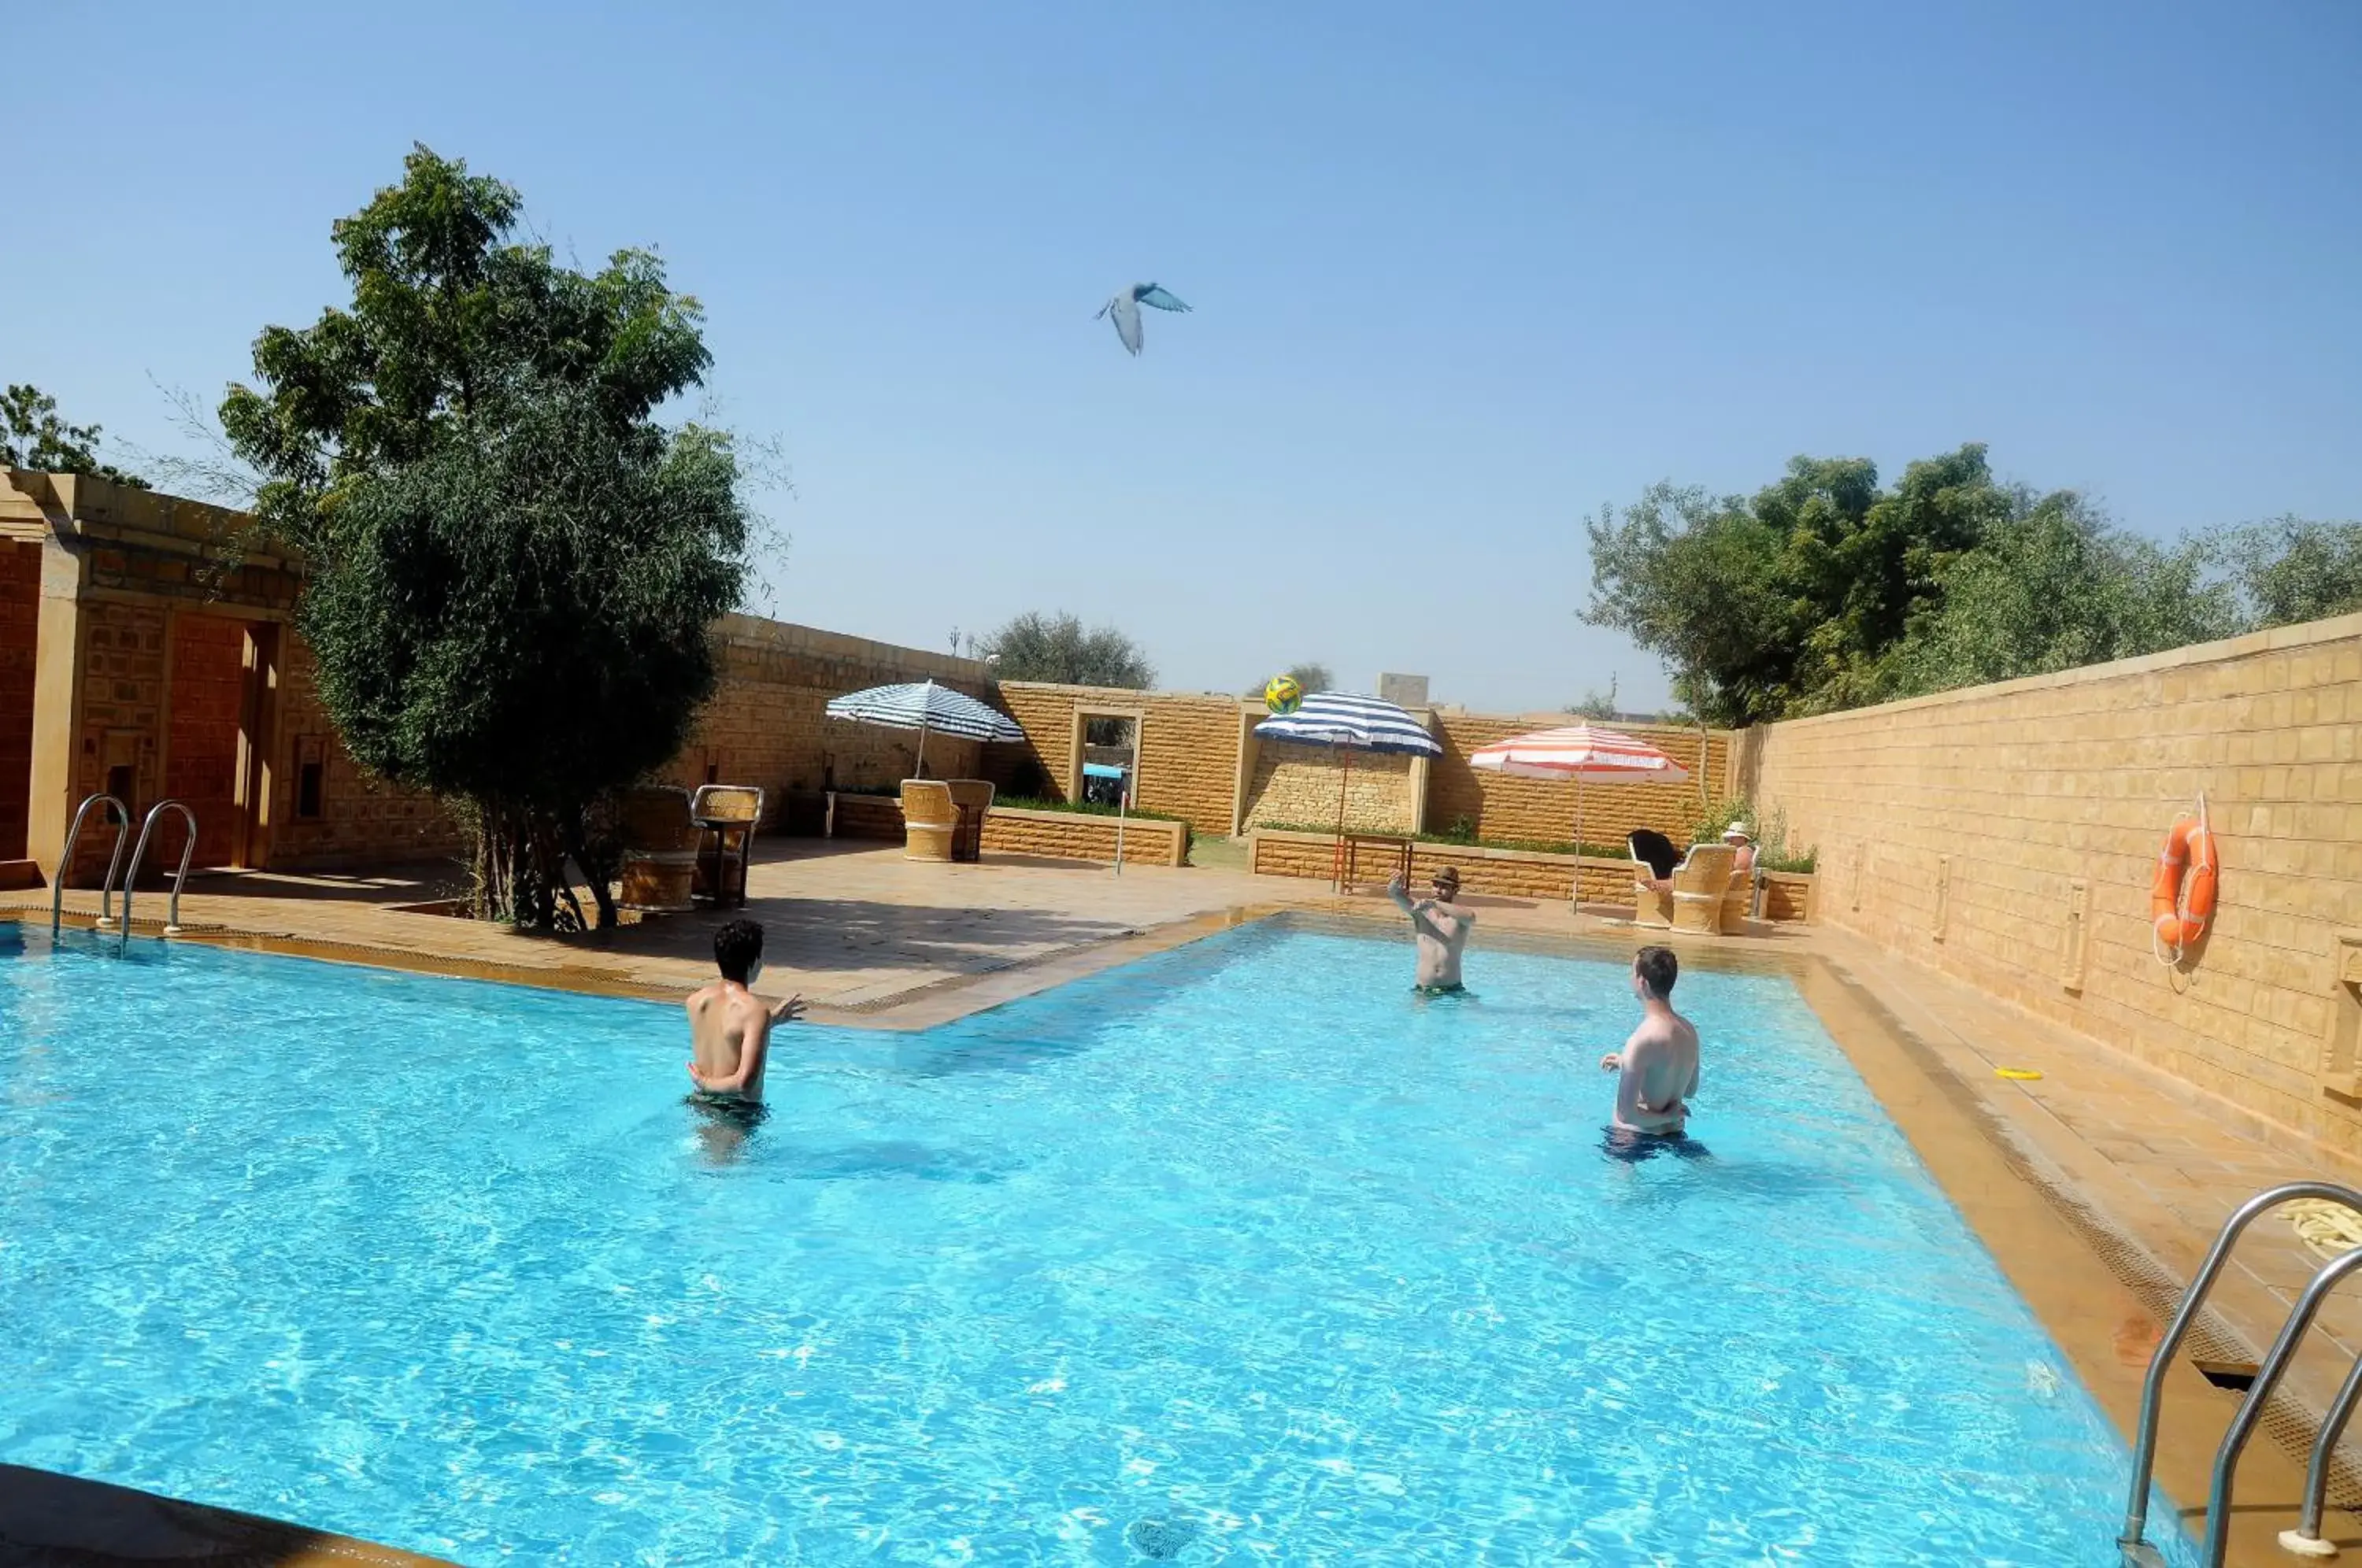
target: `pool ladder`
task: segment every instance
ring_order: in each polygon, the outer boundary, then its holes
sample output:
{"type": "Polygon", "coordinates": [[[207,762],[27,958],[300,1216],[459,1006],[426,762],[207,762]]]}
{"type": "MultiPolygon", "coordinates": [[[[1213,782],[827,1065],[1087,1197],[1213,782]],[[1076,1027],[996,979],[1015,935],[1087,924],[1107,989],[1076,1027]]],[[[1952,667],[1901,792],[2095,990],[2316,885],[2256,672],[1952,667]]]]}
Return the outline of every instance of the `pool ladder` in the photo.
{"type": "Polygon", "coordinates": [[[79,836],[92,809],[104,803],[116,824],[116,838],[101,889],[101,908],[94,923],[102,930],[118,925],[111,903],[118,872],[122,872],[120,930],[127,943],[130,928],[134,887],[143,857],[160,820],[168,812],[178,812],[185,826],[183,851],[171,885],[164,935],[179,935],[178,902],[193,856],[197,832],[195,814],[183,801],[169,799],[158,802],[146,815],[126,867],[125,849],[132,818],[121,800],[104,792],[86,797],[78,807],[63,843],[53,884],[52,935],[61,928],[63,889],[79,836]]]}
{"type": "MultiPolygon", "coordinates": [[[[2180,1306],[2150,1361],[2144,1385],[2126,1516],[2117,1544],[2125,1568],[2166,1568],[2166,1558],[2144,1539],[2160,1402],[2168,1369],[2241,1234],[2260,1216],[2292,1200],[2319,1198],[2362,1210],[2362,1193],[2339,1184],[2302,1180],[2276,1187],[2251,1198],[2230,1216],[2182,1297],[2180,1306]]],[[[2362,1265],[2362,1246],[2324,1263],[2296,1301],[2222,1439],[2214,1461],[2200,1562],[2203,1568],[2222,1568],[2227,1551],[2235,1466],[2272,1394],[2323,1302],[2339,1283],[2362,1265]]],[[[2280,1546],[2297,1555],[2319,1559],[2336,1555],[2337,1548],[2322,1538],[2321,1528],[2331,1458],[2362,1389],[2362,1357],[2358,1357],[2326,1412],[2310,1455],[2300,1525],[2279,1535],[2280,1546]]]]}

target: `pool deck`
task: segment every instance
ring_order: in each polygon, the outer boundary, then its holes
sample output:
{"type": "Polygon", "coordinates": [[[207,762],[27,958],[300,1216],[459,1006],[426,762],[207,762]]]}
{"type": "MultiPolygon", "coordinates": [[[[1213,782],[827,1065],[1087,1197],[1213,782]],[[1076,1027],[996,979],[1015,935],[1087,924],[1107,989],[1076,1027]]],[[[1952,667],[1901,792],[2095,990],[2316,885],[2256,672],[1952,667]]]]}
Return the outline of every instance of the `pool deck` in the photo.
{"type": "MultiPolygon", "coordinates": [[[[1828,928],[1781,926],[1747,938],[1674,937],[1685,958],[1707,966],[1771,966],[1790,974],[2112,1417],[2128,1429],[2158,1321],[2229,1210],[2264,1186],[2302,1176],[2362,1179],[2362,1172],[2109,1049],[1828,928]],[[2000,1079],[2000,1066],[2040,1070],[2039,1080],[2000,1079]]],[[[1338,898],[1323,884],[1207,868],[1107,867],[1000,856],[971,867],[910,863],[896,848],[779,841],[752,868],[748,915],[767,927],[766,992],[810,998],[815,1021],[886,1030],[932,1026],[1267,913],[1357,921],[1395,918],[1374,889],[1338,898]]],[[[193,880],[180,914],[190,937],[435,972],[665,999],[711,977],[711,932],[734,911],[666,917],[600,937],[539,938],[399,907],[445,896],[449,867],[349,877],[235,874],[193,880]]],[[[2304,1409],[2321,1410],[2362,1347],[2362,1301],[2333,1300],[2241,1471],[2231,1562],[2287,1562],[2272,1536],[2293,1520],[2304,1409]]],[[[2320,1262],[2279,1220],[2253,1230],[2213,1296],[2217,1312],[2191,1350],[2212,1363],[2252,1362],[2320,1262]]],[[[2203,1501],[2213,1447],[2236,1402],[2196,1373],[2186,1355],[2169,1386],[2158,1478],[2186,1506],[2203,1501]]],[[[1613,955],[1644,939],[1628,924],[1551,904],[1472,897],[1485,943],[1613,955]]],[[[17,1555],[30,1482],[0,1488],[0,1564],[47,1560],[17,1555]]],[[[0,919],[47,920],[47,894],[0,895],[0,919]]],[[[195,1554],[140,1556],[90,1538],[91,1562],[191,1560],[195,1554]]],[[[140,894],[136,932],[150,935],[165,911],[161,895],[140,894]]],[[[2349,1549],[2362,1544],[2362,1521],[2333,1512],[2328,1533],[2349,1549]]],[[[2332,1496],[2362,1504],[2362,1469],[2342,1465],[2332,1496]]],[[[95,895],[74,892],[65,907],[87,920],[95,895]]],[[[332,1540],[319,1560],[356,1560],[332,1540]]],[[[360,1561],[424,1562],[393,1552],[360,1561]]]]}

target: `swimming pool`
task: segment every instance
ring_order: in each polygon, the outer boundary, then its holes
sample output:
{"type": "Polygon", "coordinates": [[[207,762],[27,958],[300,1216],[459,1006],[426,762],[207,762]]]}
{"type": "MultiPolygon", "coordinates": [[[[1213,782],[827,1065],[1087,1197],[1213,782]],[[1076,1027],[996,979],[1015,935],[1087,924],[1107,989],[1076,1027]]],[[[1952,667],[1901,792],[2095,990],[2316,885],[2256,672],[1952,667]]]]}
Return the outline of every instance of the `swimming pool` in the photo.
{"type": "Polygon", "coordinates": [[[1196,1562],[2111,1564],[2125,1455],[2112,1430],[1786,980],[1694,972],[1676,993],[1708,1041],[1694,1158],[1627,1163],[1603,1153],[1601,1052],[1619,1043],[1634,1011],[1621,966],[1487,950],[1470,959],[1475,1000],[1414,1001],[1404,945],[1267,925],[1224,934],[921,1036],[796,1027],[774,1055],[771,1121],[734,1146],[682,1104],[684,1044],[673,1009],[188,946],[103,947],[0,928],[0,1458],[271,1514],[474,1562],[1196,1562]]]}

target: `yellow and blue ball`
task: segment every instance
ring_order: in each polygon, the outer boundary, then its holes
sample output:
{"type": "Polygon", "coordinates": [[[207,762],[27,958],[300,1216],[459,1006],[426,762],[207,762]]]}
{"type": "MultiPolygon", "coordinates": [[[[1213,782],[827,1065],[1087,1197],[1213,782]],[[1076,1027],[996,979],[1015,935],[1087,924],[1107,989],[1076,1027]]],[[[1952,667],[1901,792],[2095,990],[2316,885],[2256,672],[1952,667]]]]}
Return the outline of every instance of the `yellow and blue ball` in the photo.
{"type": "Polygon", "coordinates": [[[1267,711],[1275,715],[1286,715],[1293,712],[1299,707],[1304,694],[1300,684],[1292,675],[1281,674],[1272,678],[1264,688],[1264,698],[1267,711]]]}

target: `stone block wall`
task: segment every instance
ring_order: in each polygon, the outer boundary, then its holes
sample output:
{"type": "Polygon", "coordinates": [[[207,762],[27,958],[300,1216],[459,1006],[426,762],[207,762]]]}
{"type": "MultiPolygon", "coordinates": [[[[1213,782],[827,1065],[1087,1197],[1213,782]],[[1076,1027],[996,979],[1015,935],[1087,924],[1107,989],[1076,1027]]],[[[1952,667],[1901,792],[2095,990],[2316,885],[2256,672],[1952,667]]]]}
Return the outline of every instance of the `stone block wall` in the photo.
{"type": "MultiPolygon", "coordinates": [[[[1420,842],[1411,845],[1411,878],[1414,889],[1424,892],[1438,869],[1450,865],[1461,873],[1462,891],[1473,895],[1560,902],[1568,900],[1575,876],[1581,877],[1584,902],[1632,903],[1632,868],[1629,860],[1526,852],[1420,842]]],[[[1255,873],[1328,880],[1332,876],[1335,850],[1331,835],[1260,830],[1252,838],[1250,865],[1255,873]]],[[[1383,887],[1396,866],[1379,848],[1364,847],[1353,869],[1356,887],[1383,887]]]]}
{"type": "Polygon", "coordinates": [[[907,827],[900,804],[896,797],[871,795],[837,795],[833,806],[833,834],[837,838],[904,842],[907,827]]]}
{"type": "Polygon", "coordinates": [[[1139,808],[1181,818],[1198,833],[1225,836],[1231,830],[1243,711],[1239,700],[1220,695],[1157,692],[1011,681],[998,686],[999,703],[1027,734],[1024,746],[988,747],[988,774],[1003,792],[1024,793],[1039,789],[1054,799],[1068,800],[1076,766],[1074,752],[1075,718],[1079,712],[1138,714],[1138,767],[1135,802],[1139,808]]]}
{"type": "MultiPolygon", "coordinates": [[[[991,690],[979,663],[754,617],[732,614],[717,626],[723,678],[683,752],[665,778],[690,789],[709,781],[758,785],[767,791],[767,809],[776,816],[787,792],[855,789],[897,783],[911,774],[917,760],[917,733],[831,719],[823,712],[828,700],[869,687],[932,679],[987,701],[991,690]]],[[[938,778],[980,776],[983,747],[972,742],[932,734],[926,741],[926,774],[938,778]]]]}
{"type": "Polygon", "coordinates": [[[2051,1021],[2124,1049],[2257,1117],[2362,1155],[2362,1085],[2355,1056],[2362,1019],[2362,615],[2131,660],[1749,731],[1738,769],[1764,801],[1783,805],[1800,839],[1821,849],[1814,916],[1956,976],[2051,1021]],[[2150,888],[2163,837],[2205,790],[2223,870],[2213,929],[2178,968],[2159,963],[2151,947],[2150,888]]]}
{"type": "Polygon", "coordinates": [[[355,761],[345,749],[317,693],[315,663],[307,646],[290,632],[285,637],[281,664],[277,756],[271,770],[271,867],[281,869],[326,869],[377,863],[419,862],[458,857],[468,843],[450,816],[431,796],[388,783],[355,761]],[[299,814],[303,764],[315,758],[323,770],[318,813],[308,817],[299,814]]]}
{"type": "MultiPolygon", "coordinates": [[[[1426,815],[1429,831],[1448,831],[1463,819],[1474,824],[1477,836],[1491,841],[1554,844],[1571,843],[1575,831],[1577,791],[1572,783],[1512,778],[1473,769],[1467,758],[1479,748],[1516,734],[1577,720],[1506,717],[1439,710],[1431,725],[1445,753],[1431,765],[1426,815]]],[[[1619,846],[1634,828],[1653,828],[1683,845],[1706,797],[1729,791],[1729,733],[1638,724],[1620,731],[1651,744],[1691,771],[1691,779],[1678,784],[1584,785],[1581,796],[1582,835],[1591,845],[1619,846]]]]}
{"type": "MultiPolygon", "coordinates": [[[[1015,810],[995,807],[987,814],[981,846],[988,853],[1112,863],[1116,856],[1118,824],[1115,818],[1084,813],[1015,810]]],[[[1179,822],[1133,818],[1123,824],[1122,847],[1125,863],[1170,867],[1186,865],[1189,831],[1179,822]]]]}
{"type": "MultiPolygon", "coordinates": [[[[160,794],[160,747],[166,690],[167,617],[160,607],[99,602],[83,607],[84,654],[81,734],[73,766],[75,801],[101,791],[116,794],[137,820],[160,794]]],[[[94,813],[80,839],[72,867],[73,879],[94,885],[105,875],[116,834],[94,813]]]]}
{"type": "Polygon", "coordinates": [[[1274,825],[1309,827],[1337,823],[1341,791],[1344,826],[1351,832],[1407,833],[1418,820],[1414,759],[1406,756],[1354,753],[1347,768],[1328,747],[1267,741],[1256,745],[1254,771],[1248,789],[1244,823],[1250,829],[1274,825]]]}

